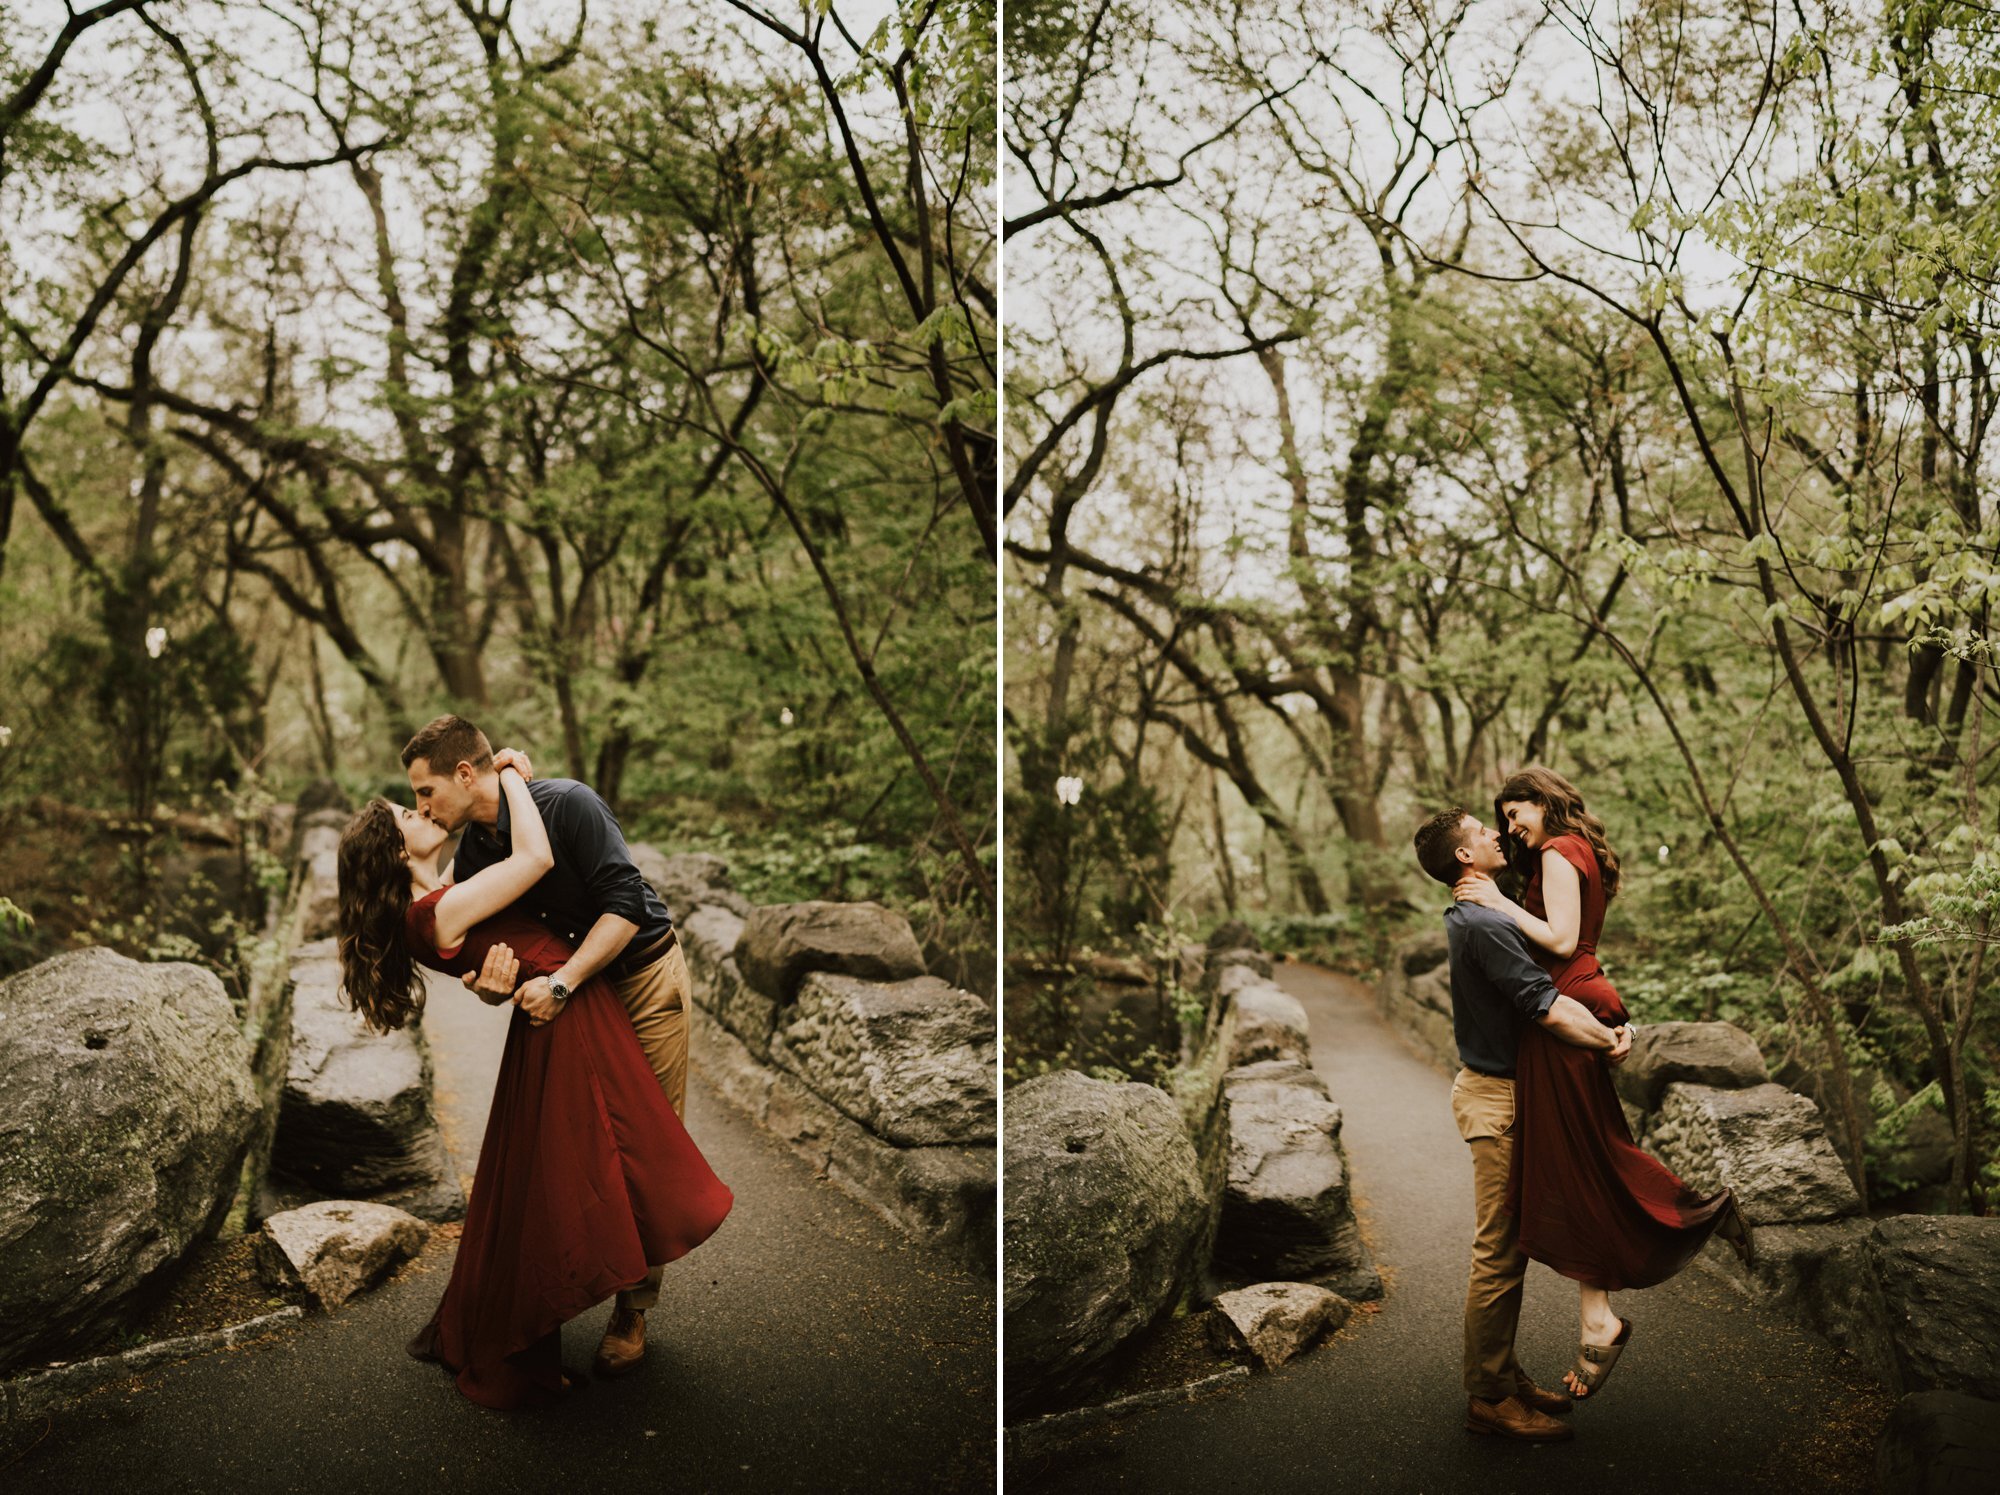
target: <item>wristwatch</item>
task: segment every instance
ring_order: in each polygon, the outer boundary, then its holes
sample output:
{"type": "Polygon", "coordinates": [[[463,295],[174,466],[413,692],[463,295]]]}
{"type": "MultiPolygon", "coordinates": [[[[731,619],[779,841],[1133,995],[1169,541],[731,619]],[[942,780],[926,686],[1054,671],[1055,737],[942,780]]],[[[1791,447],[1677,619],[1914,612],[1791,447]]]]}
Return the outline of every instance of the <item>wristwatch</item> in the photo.
{"type": "Polygon", "coordinates": [[[550,995],[559,1004],[567,1001],[572,995],[571,989],[558,977],[549,977],[550,995]]]}

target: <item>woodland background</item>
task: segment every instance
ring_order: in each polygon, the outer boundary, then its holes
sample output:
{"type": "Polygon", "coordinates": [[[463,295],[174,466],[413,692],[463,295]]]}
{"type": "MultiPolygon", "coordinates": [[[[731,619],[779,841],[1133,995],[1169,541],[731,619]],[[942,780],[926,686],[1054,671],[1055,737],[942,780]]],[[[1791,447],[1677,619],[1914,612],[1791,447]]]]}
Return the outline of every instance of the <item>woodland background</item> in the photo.
{"type": "Polygon", "coordinates": [[[404,785],[396,753],[415,725],[451,709],[605,794],[633,839],[724,853],[753,897],[879,897],[978,980],[993,951],[996,478],[993,6],[985,0],[656,6],[483,0],[108,0],[89,8],[10,0],[0,15],[0,973],[83,939],[232,966],[254,923],[246,886],[277,874],[247,826],[310,780],[332,779],[349,798],[404,785]]]}
{"type": "Polygon", "coordinates": [[[1512,767],[1545,762],[1577,781],[1627,867],[1602,955],[1637,1018],[1734,1020],[1821,1094],[1829,1130],[1877,1205],[1985,1211],[2000,1185],[2000,1031],[1994,987],[2000,696],[1990,625],[2000,586],[1994,365],[2000,341],[2000,19],[1990,7],[1939,0],[1513,4],[1500,0],[1282,0],[1270,6],[1070,0],[1007,14],[1006,780],[1009,1079],[1064,1065],[1152,1076],[1174,1063],[1171,1024],[1149,1047],[1091,1017],[1093,956],[1161,956],[1225,916],[1247,917],[1274,945],[1367,969],[1404,933],[1433,926],[1445,895],[1415,867],[1408,837],[1430,810],[1458,802],[1491,822],[1493,790],[1512,767]],[[1948,1124],[1947,1162],[1923,1190],[1881,1161],[1924,1115],[1948,1124]]]}

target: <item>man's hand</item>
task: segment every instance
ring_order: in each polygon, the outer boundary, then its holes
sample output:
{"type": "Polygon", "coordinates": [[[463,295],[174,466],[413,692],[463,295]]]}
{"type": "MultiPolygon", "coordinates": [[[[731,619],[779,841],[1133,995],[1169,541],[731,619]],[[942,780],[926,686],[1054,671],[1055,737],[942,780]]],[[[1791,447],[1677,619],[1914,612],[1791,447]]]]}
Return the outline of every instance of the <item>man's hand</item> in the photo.
{"type": "Polygon", "coordinates": [[[514,1003],[527,1013],[532,1025],[542,1026],[560,1014],[566,1004],[558,1002],[552,995],[548,979],[538,976],[523,984],[514,995],[514,1003]]]}
{"type": "Polygon", "coordinates": [[[528,757],[520,751],[504,747],[494,752],[493,767],[496,774],[506,768],[512,767],[519,772],[524,782],[532,782],[533,778],[532,766],[528,757]]]}
{"type": "Polygon", "coordinates": [[[1491,877],[1479,874],[1463,877],[1453,888],[1453,894],[1456,901],[1473,903],[1498,911],[1504,911],[1510,904],[1491,877]]]}
{"type": "Polygon", "coordinates": [[[1613,1029],[1615,1040],[1614,1046],[1605,1054],[1607,1062],[1614,1065],[1621,1064],[1629,1055],[1632,1045],[1632,1031],[1628,1025],[1620,1025],[1613,1029]]]}
{"type": "Polygon", "coordinates": [[[497,1005],[513,999],[518,978],[519,963],[509,945],[498,943],[489,948],[480,972],[466,972],[462,978],[464,985],[489,1005],[497,1005]]]}

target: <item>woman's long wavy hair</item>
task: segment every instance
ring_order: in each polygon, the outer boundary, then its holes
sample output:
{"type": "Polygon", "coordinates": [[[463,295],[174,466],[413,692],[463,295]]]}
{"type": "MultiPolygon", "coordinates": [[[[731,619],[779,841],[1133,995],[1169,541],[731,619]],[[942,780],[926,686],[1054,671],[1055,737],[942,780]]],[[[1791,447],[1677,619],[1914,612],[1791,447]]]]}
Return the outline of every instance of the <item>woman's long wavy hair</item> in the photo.
{"type": "MultiPolygon", "coordinates": [[[[1619,859],[1608,843],[1602,821],[1588,811],[1578,790],[1563,776],[1545,767],[1531,766],[1510,775],[1495,796],[1496,825],[1506,827],[1505,804],[1529,802],[1542,808],[1545,833],[1551,838],[1564,834],[1578,835],[1590,845],[1600,866],[1605,899],[1615,896],[1621,879],[1619,859]]],[[[1509,833],[1502,836],[1510,867],[1526,880],[1538,868],[1540,853],[1526,848],[1509,833]]]]}
{"type": "Polygon", "coordinates": [[[362,808],[344,830],[338,849],[337,866],[339,927],[338,952],[343,987],[350,1004],[376,1032],[387,1033],[403,1027],[423,1005],[424,986],[406,945],[405,922],[412,895],[406,847],[392,804],[378,797],[362,808]]]}

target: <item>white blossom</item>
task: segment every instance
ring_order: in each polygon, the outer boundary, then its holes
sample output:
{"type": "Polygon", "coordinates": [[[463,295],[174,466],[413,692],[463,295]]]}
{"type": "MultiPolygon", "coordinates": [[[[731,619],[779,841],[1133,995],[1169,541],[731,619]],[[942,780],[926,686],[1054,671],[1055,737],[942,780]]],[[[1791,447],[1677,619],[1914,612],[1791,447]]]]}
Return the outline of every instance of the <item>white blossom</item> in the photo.
{"type": "Polygon", "coordinates": [[[165,628],[156,626],[147,630],[145,637],[145,647],[150,658],[157,659],[164,653],[168,640],[168,633],[165,628]]]}
{"type": "Polygon", "coordinates": [[[789,707],[783,707],[779,714],[779,722],[782,727],[791,727],[795,721],[795,715],[789,707]]]}
{"type": "Polygon", "coordinates": [[[1663,844],[1658,847],[1657,854],[1658,859],[1661,865],[1666,865],[1669,859],[1670,854],[1670,850],[1667,845],[1663,844]]]}
{"type": "Polygon", "coordinates": [[[1059,776],[1056,785],[1056,794],[1059,802],[1066,805],[1078,804],[1083,787],[1083,781],[1077,776],[1059,776]]]}
{"type": "Polygon", "coordinates": [[[11,728],[4,725],[0,725],[0,749],[8,746],[11,740],[12,732],[11,728]]]}

